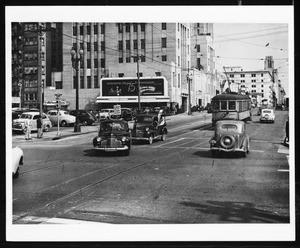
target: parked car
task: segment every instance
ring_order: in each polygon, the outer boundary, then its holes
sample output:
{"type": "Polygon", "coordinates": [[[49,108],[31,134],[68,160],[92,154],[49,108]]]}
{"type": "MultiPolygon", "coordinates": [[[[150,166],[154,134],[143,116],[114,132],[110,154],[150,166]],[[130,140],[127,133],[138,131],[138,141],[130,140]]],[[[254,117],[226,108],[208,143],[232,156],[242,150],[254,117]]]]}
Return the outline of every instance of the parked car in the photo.
{"type": "Polygon", "coordinates": [[[216,153],[221,151],[228,152],[237,152],[242,153],[243,156],[246,157],[246,154],[249,153],[250,147],[250,139],[246,132],[246,125],[243,121],[235,120],[221,120],[216,122],[214,135],[209,142],[210,144],[210,148],[213,158],[216,154],[216,153]]]}
{"type": "Polygon", "coordinates": [[[128,124],[126,121],[117,119],[113,120],[112,119],[108,120],[100,121],[100,125],[99,129],[98,134],[93,140],[93,145],[95,150],[109,152],[113,152],[122,151],[125,155],[129,155],[132,146],[131,133],[129,130],[128,124]]]}
{"type": "MultiPolygon", "coordinates": [[[[12,130],[14,131],[25,132],[25,121],[26,119],[30,119],[32,124],[31,129],[31,131],[37,131],[37,119],[40,114],[38,113],[40,112],[25,112],[21,114],[20,118],[13,120],[13,126],[12,130]]],[[[45,113],[42,113],[43,125],[43,129],[46,133],[47,132],[52,128],[52,123],[51,121],[45,113]]]]}
{"type": "MultiPolygon", "coordinates": [[[[86,110],[79,110],[79,116],[78,114],[79,122],[83,125],[91,125],[95,122],[96,122],[97,119],[96,119],[95,115],[90,112],[86,110]]],[[[69,114],[75,116],[76,118],[76,110],[73,110],[69,112],[69,114]]]]}
{"type": "Polygon", "coordinates": [[[275,119],[275,117],[274,110],[272,109],[262,109],[261,111],[260,122],[267,122],[274,123],[275,119]]]}
{"type": "Polygon", "coordinates": [[[23,150],[17,146],[12,148],[12,174],[13,178],[17,178],[19,177],[20,165],[23,165],[23,150]]]}
{"type": "Polygon", "coordinates": [[[164,117],[162,117],[161,121],[159,115],[155,114],[138,114],[136,117],[132,132],[132,139],[135,140],[143,140],[148,141],[149,144],[152,144],[154,139],[159,139],[159,138],[164,141],[168,132],[166,126],[167,125],[164,117]]]}
{"type": "MultiPolygon", "coordinates": [[[[124,120],[127,121],[132,121],[134,118],[133,110],[129,108],[121,108],[121,115],[119,117],[124,120]]],[[[118,117],[114,115],[114,114],[113,112],[110,116],[110,118],[114,119],[118,118],[118,117]]]]}
{"type": "Polygon", "coordinates": [[[114,109],[102,109],[99,114],[100,121],[101,120],[106,119],[110,119],[110,116],[114,114],[114,109]]]}
{"type": "Polygon", "coordinates": [[[59,116],[57,115],[58,111],[56,110],[49,110],[47,113],[48,116],[52,123],[53,124],[57,125],[59,119],[59,124],[64,127],[70,125],[74,125],[76,120],[76,117],[72,115],[71,116],[68,112],[64,110],[60,110],[59,112],[59,116]]]}

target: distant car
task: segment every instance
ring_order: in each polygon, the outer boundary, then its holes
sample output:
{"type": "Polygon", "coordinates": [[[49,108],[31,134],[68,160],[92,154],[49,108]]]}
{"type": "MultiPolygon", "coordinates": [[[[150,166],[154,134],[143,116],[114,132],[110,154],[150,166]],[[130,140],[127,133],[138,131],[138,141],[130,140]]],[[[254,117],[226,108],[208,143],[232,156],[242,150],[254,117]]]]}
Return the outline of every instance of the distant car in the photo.
{"type": "Polygon", "coordinates": [[[100,122],[100,128],[99,126],[98,136],[93,139],[93,145],[95,150],[109,152],[113,152],[122,151],[125,155],[129,155],[132,146],[131,133],[129,130],[128,123],[123,120],[114,119],[116,120],[109,119],[111,120],[105,120],[100,122]]]}
{"type": "Polygon", "coordinates": [[[114,114],[114,109],[102,109],[99,114],[100,121],[101,120],[106,119],[110,119],[110,116],[114,114]]]}
{"type": "Polygon", "coordinates": [[[138,114],[136,117],[132,132],[132,139],[135,140],[144,140],[148,142],[150,144],[152,144],[154,139],[160,139],[164,141],[168,132],[167,128],[166,127],[166,122],[162,116],[163,120],[159,120],[159,118],[157,114],[138,114]]]}
{"type": "MultiPolygon", "coordinates": [[[[129,108],[121,108],[121,115],[119,117],[120,118],[126,121],[132,121],[134,118],[133,110],[129,108]]],[[[114,119],[119,118],[116,116],[114,114],[113,112],[110,116],[110,118],[114,119]]]]}
{"type": "Polygon", "coordinates": [[[57,125],[59,119],[60,126],[64,126],[63,127],[70,125],[74,125],[76,120],[76,117],[72,115],[71,116],[68,112],[64,110],[60,110],[59,112],[59,116],[57,115],[58,111],[56,110],[50,110],[46,113],[53,124],[57,125]]]}
{"type": "MultiPolygon", "coordinates": [[[[83,125],[92,125],[95,121],[96,123],[96,119],[95,115],[90,112],[86,110],[79,110],[79,114],[78,116],[79,122],[83,125]]],[[[73,110],[69,112],[69,114],[75,116],[76,118],[76,110],[73,110]]]]}
{"type": "Polygon", "coordinates": [[[17,146],[12,149],[12,174],[13,178],[17,178],[19,177],[20,165],[23,165],[23,150],[17,146]]]}
{"type": "Polygon", "coordinates": [[[216,153],[221,151],[226,152],[237,152],[242,153],[243,156],[246,157],[246,154],[249,153],[250,147],[250,139],[246,132],[246,125],[243,121],[235,120],[221,120],[215,123],[215,131],[214,135],[209,142],[210,144],[210,148],[213,158],[216,154],[216,153]]]}
{"type": "Polygon", "coordinates": [[[272,109],[262,109],[261,111],[260,122],[267,122],[274,123],[275,121],[275,117],[274,110],[272,109]]]}
{"type": "MultiPolygon", "coordinates": [[[[39,112],[25,112],[21,114],[21,116],[17,119],[13,120],[13,125],[12,129],[13,131],[22,132],[24,133],[25,131],[25,120],[30,118],[32,126],[31,127],[31,131],[37,131],[37,119],[39,115],[39,112]]],[[[51,121],[46,114],[42,113],[43,125],[43,129],[46,133],[47,132],[52,128],[52,123],[51,121]]]]}

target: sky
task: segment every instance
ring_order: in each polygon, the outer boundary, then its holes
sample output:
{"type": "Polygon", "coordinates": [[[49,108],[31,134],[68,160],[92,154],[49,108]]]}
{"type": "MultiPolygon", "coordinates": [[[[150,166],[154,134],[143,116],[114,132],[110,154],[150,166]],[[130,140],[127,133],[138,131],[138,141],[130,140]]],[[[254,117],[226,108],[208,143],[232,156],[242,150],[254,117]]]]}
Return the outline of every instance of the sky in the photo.
{"type": "Polygon", "coordinates": [[[264,70],[264,60],[266,56],[273,56],[274,64],[274,68],[278,70],[278,76],[287,92],[288,90],[288,72],[289,58],[288,27],[288,23],[265,23],[257,24],[236,23],[232,24],[228,23],[214,23],[214,46],[216,53],[216,66],[219,71],[223,71],[223,66],[241,66],[244,71],[249,70],[264,70]]]}

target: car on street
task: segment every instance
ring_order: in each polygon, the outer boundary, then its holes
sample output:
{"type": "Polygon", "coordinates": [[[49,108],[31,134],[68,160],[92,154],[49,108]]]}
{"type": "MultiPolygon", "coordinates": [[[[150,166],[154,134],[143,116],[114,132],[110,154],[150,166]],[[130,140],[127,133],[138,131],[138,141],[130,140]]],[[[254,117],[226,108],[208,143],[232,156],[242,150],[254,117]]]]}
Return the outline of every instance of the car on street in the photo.
{"type": "MultiPolygon", "coordinates": [[[[94,114],[86,110],[77,110],[79,111],[78,115],[79,123],[85,126],[87,125],[91,125],[95,122],[97,121],[97,120],[94,114]]],[[[71,110],[69,113],[69,114],[75,116],[76,118],[76,110],[71,110]]]]}
{"type": "Polygon", "coordinates": [[[131,133],[129,129],[127,121],[116,119],[110,119],[106,120],[100,122],[100,126],[99,128],[98,135],[93,140],[93,145],[95,150],[109,152],[115,152],[120,151],[124,153],[124,155],[129,155],[132,145],[131,133]]]}
{"type": "Polygon", "coordinates": [[[150,144],[152,144],[155,139],[160,139],[164,141],[168,132],[166,125],[165,117],[163,116],[161,117],[157,114],[137,114],[136,117],[132,132],[132,139],[135,140],[144,140],[148,142],[150,144]]]}
{"type": "Polygon", "coordinates": [[[58,110],[49,110],[47,113],[48,116],[52,123],[52,124],[57,125],[59,119],[59,122],[60,126],[64,127],[69,125],[74,125],[76,120],[76,117],[72,115],[70,115],[68,111],[62,110],[56,111],[58,110]],[[59,115],[57,114],[59,113],[59,115]]]}
{"type": "Polygon", "coordinates": [[[243,156],[246,157],[246,154],[249,153],[250,147],[250,139],[246,132],[246,126],[245,122],[238,120],[221,120],[215,123],[215,131],[214,135],[209,142],[210,144],[210,149],[213,157],[219,152],[223,151],[224,152],[237,152],[242,153],[243,156]]]}
{"type": "Polygon", "coordinates": [[[107,109],[109,108],[100,110],[99,116],[100,120],[110,119],[110,116],[114,114],[114,109],[107,109]]]}
{"type": "Polygon", "coordinates": [[[110,118],[114,119],[121,118],[126,121],[132,121],[134,118],[133,110],[129,108],[121,108],[121,115],[119,116],[115,116],[113,112],[110,116],[110,118]]]}
{"type": "Polygon", "coordinates": [[[275,117],[274,110],[272,109],[262,109],[261,112],[260,118],[260,122],[267,122],[274,123],[275,121],[275,117]]]}
{"type": "MultiPolygon", "coordinates": [[[[31,131],[37,131],[37,119],[39,115],[39,112],[23,112],[18,119],[13,120],[12,130],[15,132],[21,132],[25,133],[25,120],[28,119],[30,120],[32,125],[31,127],[31,131]]],[[[48,116],[44,113],[42,113],[43,125],[43,129],[46,133],[47,132],[52,128],[52,123],[48,116]]]]}
{"type": "Polygon", "coordinates": [[[23,165],[23,159],[24,153],[23,155],[23,150],[17,146],[12,148],[12,174],[13,178],[17,178],[19,177],[20,165],[23,165]]]}

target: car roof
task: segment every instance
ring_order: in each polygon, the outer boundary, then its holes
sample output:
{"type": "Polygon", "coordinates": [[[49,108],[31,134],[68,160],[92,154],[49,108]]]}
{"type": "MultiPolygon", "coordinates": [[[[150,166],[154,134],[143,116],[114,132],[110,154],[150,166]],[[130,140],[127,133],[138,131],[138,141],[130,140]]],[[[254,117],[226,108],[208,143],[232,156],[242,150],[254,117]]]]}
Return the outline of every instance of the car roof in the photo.
{"type": "Polygon", "coordinates": [[[250,97],[246,95],[234,94],[228,94],[222,93],[224,94],[219,94],[215,96],[211,99],[212,101],[221,100],[250,100],[250,97]]]}

